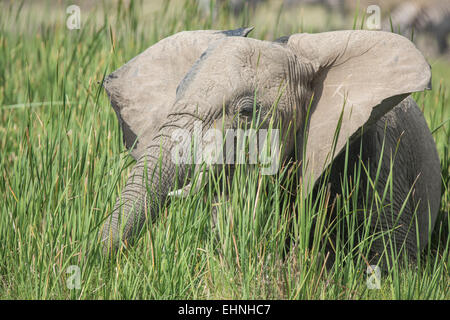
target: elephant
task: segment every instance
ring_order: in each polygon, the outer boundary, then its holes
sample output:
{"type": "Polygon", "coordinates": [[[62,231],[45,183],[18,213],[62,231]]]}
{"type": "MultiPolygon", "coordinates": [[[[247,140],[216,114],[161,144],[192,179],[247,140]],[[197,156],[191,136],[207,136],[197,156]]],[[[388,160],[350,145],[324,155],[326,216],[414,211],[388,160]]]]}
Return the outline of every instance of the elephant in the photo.
{"type": "MultiPolygon", "coordinates": [[[[122,130],[124,143],[136,160],[122,193],[100,231],[101,241],[105,252],[112,253],[136,240],[146,220],[155,221],[159,206],[170,196],[188,190],[190,173],[203,170],[197,165],[192,168],[188,161],[176,163],[171,155],[175,146],[174,131],[182,129],[192,133],[200,120],[203,132],[222,123],[222,130],[236,128],[255,118],[270,115],[271,123],[283,138],[281,142],[280,161],[291,159],[300,163],[302,170],[300,181],[305,195],[311,195],[330,167],[331,192],[338,195],[346,161],[345,150],[349,145],[348,164],[357,164],[361,157],[371,174],[380,173],[376,189],[382,192],[389,181],[389,168],[393,166],[393,196],[388,205],[394,214],[389,217],[378,211],[380,222],[372,227],[374,232],[394,227],[394,220],[401,221],[394,231],[394,250],[413,257],[426,246],[439,209],[441,191],[440,164],[435,143],[422,113],[410,94],[431,88],[431,67],[412,42],[400,35],[381,31],[347,30],[311,34],[299,33],[269,41],[254,39],[247,36],[253,28],[242,28],[234,30],[206,30],[184,31],[161,40],[106,77],[103,83],[122,130]],[[243,121],[236,123],[236,116],[243,121]],[[417,222],[417,228],[409,227],[417,222]]],[[[374,256],[381,254],[385,246],[383,240],[376,240],[373,246],[374,256]]]]}

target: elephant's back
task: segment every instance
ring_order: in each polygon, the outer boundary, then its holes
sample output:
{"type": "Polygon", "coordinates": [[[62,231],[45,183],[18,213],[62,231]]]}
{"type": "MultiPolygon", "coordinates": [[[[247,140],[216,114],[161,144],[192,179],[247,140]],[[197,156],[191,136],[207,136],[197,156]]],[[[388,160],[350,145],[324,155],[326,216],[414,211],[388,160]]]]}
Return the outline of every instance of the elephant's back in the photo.
{"type": "Polygon", "coordinates": [[[435,142],[423,114],[414,100],[409,96],[380,119],[375,125],[377,145],[379,151],[385,135],[385,150],[383,159],[385,171],[388,171],[392,154],[394,158],[394,188],[397,183],[401,196],[398,200],[401,205],[412,189],[410,196],[412,201],[410,208],[412,215],[417,205],[417,215],[420,237],[421,249],[426,244],[428,236],[428,230],[432,230],[436,219],[440,204],[441,188],[441,180],[440,163],[435,142]]]}

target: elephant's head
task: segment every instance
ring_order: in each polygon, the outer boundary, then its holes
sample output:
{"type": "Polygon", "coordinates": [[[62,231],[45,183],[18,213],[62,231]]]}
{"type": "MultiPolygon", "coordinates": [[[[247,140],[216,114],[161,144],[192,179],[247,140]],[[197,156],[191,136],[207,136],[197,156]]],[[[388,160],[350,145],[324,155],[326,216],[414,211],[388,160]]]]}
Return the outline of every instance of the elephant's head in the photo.
{"type": "Polygon", "coordinates": [[[409,40],[396,34],[370,31],[341,31],[316,34],[295,34],[275,42],[263,41],[244,37],[251,29],[239,29],[230,31],[201,31],[183,32],[162,40],[107,77],[104,84],[123,130],[125,143],[137,160],[122,194],[103,229],[102,238],[108,248],[117,248],[122,241],[129,241],[140,229],[146,217],[154,218],[159,203],[163,202],[176,185],[183,183],[189,170],[186,166],[173,163],[173,150],[180,141],[173,141],[174,133],[182,129],[194,133],[197,122],[201,121],[203,133],[210,128],[232,129],[257,117],[263,129],[269,125],[278,130],[282,145],[281,161],[290,156],[297,142],[304,171],[303,180],[309,190],[349,139],[358,134],[362,126],[375,122],[410,93],[428,88],[431,75],[430,68],[421,54],[409,40]]]}

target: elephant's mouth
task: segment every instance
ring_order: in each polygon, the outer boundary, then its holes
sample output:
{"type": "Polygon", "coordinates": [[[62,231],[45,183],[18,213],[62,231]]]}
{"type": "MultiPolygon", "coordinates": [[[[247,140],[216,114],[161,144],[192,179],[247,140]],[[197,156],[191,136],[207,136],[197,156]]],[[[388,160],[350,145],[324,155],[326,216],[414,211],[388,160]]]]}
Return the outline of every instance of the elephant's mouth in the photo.
{"type": "Polygon", "coordinates": [[[247,172],[255,169],[260,170],[262,175],[273,175],[277,173],[279,168],[279,161],[281,154],[278,130],[272,130],[269,136],[266,129],[251,132],[239,131],[240,133],[227,137],[232,139],[218,142],[209,140],[209,144],[203,145],[203,154],[196,157],[190,157],[199,162],[190,163],[192,169],[185,172],[192,172],[191,176],[187,183],[181,188],[169,192],[168,196],[175,197],[184,197],[197,193],[203,189],[213,176],[215,180],[220,177],[225,177],[231,183],[237,170],[247,172]]]}
{"type": "Polygon", "coordinates": [[[209,172],[208,170],[204,170],[202,171],[201,171],[189,181],[189,183],[182,187],[182,188],[174,190],[168,193],[168,197],[183,198],[189,196],[190,194],[194,194],[200,192],[200,190],[204,188],[208,181],[209,177],[208,178],[209,172]]]}

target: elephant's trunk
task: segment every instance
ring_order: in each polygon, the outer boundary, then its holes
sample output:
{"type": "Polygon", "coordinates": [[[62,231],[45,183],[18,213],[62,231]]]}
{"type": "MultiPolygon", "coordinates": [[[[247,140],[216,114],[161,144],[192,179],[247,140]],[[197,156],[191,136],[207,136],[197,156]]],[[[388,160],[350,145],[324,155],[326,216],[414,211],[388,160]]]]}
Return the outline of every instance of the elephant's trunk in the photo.
{"type": "MultiPolygon", "coordinates": [[[[116,203],[112,214],[108,217],[104,226],[101,232],[101,240],[104,246],[104,252],[106,253],[117,250],[123,243],[128,243],[133,241],[141,230],[146,219],[155,219],[159,209],[159,204],[164,203],[168,193],[173,188],[175,181],[175,165],[171,158],[171,147],[172,143],[167,136],[162,140],[149,146],[146,153],[139,159],[129,175],[126,185],[120,197],[116,203]]],[[[179,181],[183,179],[179,171],[179,181]]]]}

